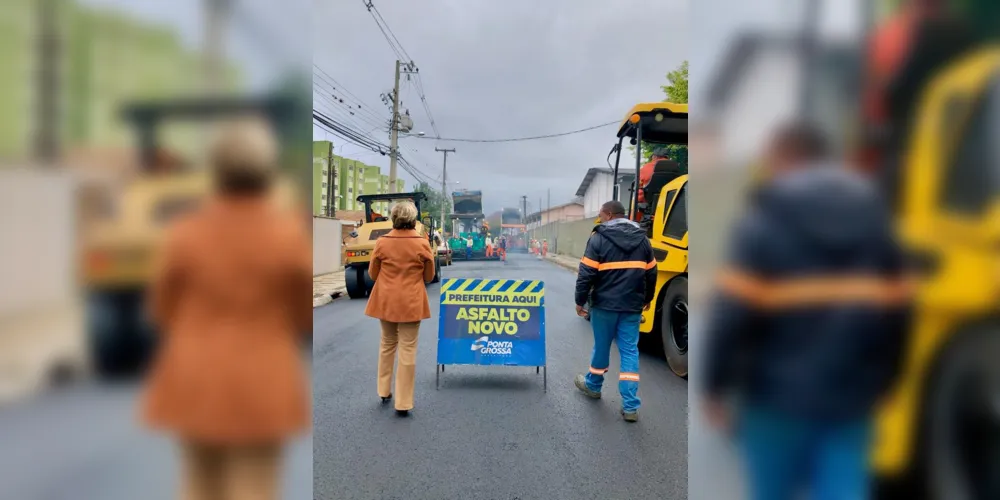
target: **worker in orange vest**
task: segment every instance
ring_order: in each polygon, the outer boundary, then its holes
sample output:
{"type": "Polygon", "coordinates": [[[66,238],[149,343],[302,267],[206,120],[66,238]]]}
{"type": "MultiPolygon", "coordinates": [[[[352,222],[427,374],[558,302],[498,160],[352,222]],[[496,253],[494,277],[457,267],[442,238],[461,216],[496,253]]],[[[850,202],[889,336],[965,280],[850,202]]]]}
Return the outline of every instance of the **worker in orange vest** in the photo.
{"type": "Polygon", "coordinates": [[[547,256],[548,248],[548,246],[547,239],[544,239],[542,245],[542,256],[545,257],[547,256]]]}

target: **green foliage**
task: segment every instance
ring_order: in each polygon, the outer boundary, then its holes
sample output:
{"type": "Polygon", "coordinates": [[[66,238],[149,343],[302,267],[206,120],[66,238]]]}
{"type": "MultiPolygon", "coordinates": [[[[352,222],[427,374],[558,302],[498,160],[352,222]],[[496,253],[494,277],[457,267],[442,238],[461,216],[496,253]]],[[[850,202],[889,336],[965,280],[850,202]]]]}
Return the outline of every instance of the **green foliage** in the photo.
{"type": "MultiPolygon", "coordinates": [[[[666,96],[665,102],[680,104],[688,103],[688,87],[689,61],[684,61],[678,68],[667,73],[666,78],[668,83],[660,87],[666,96]]],[[[681,167],[686,171],[688,167],[688,151],[686,146],[676,145],[669,145],[665,147],[669,152],[669,157],[680,164],[681,167]]],[[[644,163],[649,161],[656,144],[643,143],[642,154],[644,163]]],[[[633,145],[630,149],[634,152],[635,149],[633,145]]]]}
{"type": "Polygon", "coordinates": [[[421,211],[427,213],[433,220],[436,227],[440,222],[441,207],[445,208],[445,232],[451,232],[451,223],[450,216],[452,212],[452,207],[450,201],[444,196],[440,190],[433,188],[426,183],[422,182],[413,190],[416,192],[423,192],[428,198],[421,204],[421,211]]]}

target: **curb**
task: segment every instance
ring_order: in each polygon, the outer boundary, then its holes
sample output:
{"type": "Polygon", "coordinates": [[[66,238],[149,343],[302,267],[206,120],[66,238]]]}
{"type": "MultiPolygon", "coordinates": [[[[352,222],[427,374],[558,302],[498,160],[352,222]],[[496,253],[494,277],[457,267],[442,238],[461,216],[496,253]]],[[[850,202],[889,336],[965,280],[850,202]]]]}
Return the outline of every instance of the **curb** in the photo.
{"type": "Polygon", "coordinates": [[[577,264],[572,265],[555,259],[551,257],[546,257],[545,260],[553,263],[576,274],[578,270],[577,264]]]}
{"type": "Polygon", "coordinates": [[[313,308],[321,307],[330,303],[346,295],[346,288],[340,288],[342,289],[337,289],[330,293],[322,294],[318,297],[314,296],[313,301],[313,308]]]}

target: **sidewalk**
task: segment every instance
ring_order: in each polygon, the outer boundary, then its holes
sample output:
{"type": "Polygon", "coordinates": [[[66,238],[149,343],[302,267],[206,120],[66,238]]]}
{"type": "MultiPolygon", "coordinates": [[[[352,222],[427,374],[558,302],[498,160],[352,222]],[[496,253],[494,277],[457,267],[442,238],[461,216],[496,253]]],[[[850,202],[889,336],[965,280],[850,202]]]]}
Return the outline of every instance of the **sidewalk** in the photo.
{"type": "Polygon", "coordinates": [[[313,308],[320,307],[329,303],[334,299],[338,298],[346,294],[345,274],[343,269],[329,274],[314,276],[313,281],[313,308]]]}
{"type": "Polygon", "coordinates": [[[554,263],[575,273],[577,272],[581,260],[579,259],[564,255],[550,254],[545,259],[554,263]]]}

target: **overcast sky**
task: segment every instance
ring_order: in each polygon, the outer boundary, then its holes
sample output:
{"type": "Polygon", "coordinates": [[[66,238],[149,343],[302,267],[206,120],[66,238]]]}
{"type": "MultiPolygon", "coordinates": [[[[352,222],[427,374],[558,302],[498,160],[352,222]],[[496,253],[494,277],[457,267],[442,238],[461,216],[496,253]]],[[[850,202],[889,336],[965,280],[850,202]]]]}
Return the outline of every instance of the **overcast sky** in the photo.
{"type": "MultiPolygon", "coordinates": [[[[452,0],[374,0],[377,8],[421,71],[427,100],[442,137],[487,139],[529,136],[568,131],[622,119],[631,106],[641,101],[662,100],[666,73],[689,57],[689,0],[549,0],[510,0],[499,2],[452,0]]],[[[518,206],[521,195],[527,195],[533,210],[550,188],[552,206],[571,200],[588,168],[606,166],[605,158],[614,141],[614,125],[572,136],[546,140],[493,144],[478,144],[411,138],[401,139],[401,153],[432,178],[441,178],[441,156],[434,147],[458,148],[448,159],[449,190],[466,188],[483,190],[484,211],[488,213],[504,206],[518,206]]],[[[378,96],[392,88],[395,55],[361,0],[315,0],[313,10],[314,62],[386,120],[390,114],[378,96]]],[[[339,138],[314,128],[315,138],[334,140],[338,154],[381,166],[387,174],[389,159],[349,145],[339,138]]],[[[415,122],[414,130],[434,135],[414,87],[403,85],[402,100],[415,122]]],[[[333,104],[316,96],[327,84],[318,79],[314,87],[314,104],[318,109],[332,111],[333,104]]],[[[356,128],[368,133],[372,126],[355,116],[356,128]]],[[[376,130],[371,136],[388,144],[387,133],[376,130]]],[[[400,171],[411,187],[412,178],[400,171]]]]}

